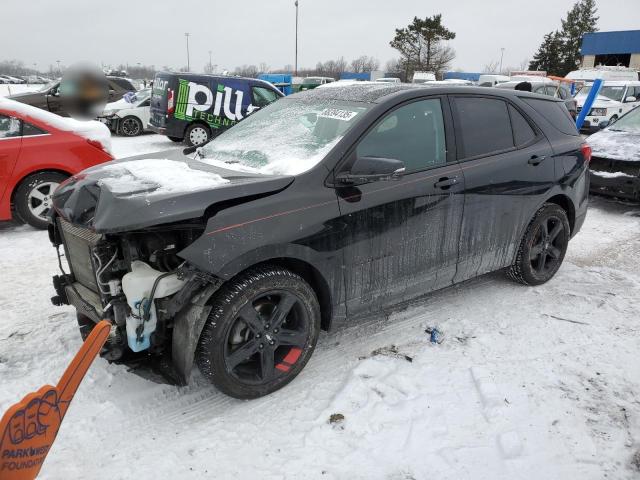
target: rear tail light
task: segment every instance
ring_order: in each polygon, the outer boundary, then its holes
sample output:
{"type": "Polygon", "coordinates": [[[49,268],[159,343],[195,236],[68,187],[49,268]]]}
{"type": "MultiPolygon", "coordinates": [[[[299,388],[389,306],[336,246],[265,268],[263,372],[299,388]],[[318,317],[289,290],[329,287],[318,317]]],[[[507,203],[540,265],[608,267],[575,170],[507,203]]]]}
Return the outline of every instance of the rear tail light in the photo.
{"type": "Polygon", "coordinates": [[[582,145],[581,149],[585,162],[588,163],[591,161],[592,153],[592,148],[586,143],[582,145]]]}
{"type": "Polygon", "coordinates": [[[167,114],[171,114],[174,112],[175,104],[174,92],[173,89],[167,89],[167,114]]]}

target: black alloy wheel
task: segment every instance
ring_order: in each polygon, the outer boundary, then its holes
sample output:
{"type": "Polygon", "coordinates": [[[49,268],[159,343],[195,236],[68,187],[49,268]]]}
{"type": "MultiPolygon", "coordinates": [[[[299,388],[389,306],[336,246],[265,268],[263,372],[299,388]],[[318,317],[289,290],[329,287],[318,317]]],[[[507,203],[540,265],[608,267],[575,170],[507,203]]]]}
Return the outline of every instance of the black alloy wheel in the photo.
{"type": "Polygon", "coordinates": [[[299,299],[293,293],[283,290],[274,290],[244,304],[237,317],[228,332],[224,347],[225,364],[227,372],[243,383],[262,385],[270,382],[277,376],[286,374],[298,360],[310,335],[309,315],[302,306],[299,299]]]}
{"type": "Polygon", "coordinates": [[[142,123],[138,118],[131,116],[127,116],[121,120],[120,125],[120,131],[123,136],[131,137],[141,135],[143,132],[143,127],[142,123]]]}
{"type": "Polygon", "coordinates": [[[202,333],[196,354],[196,361],[203,374],[224,393],[239,398],[255,398],[272,392],[282,387],[295,378],[309,359],[315,347],[320,329],[320,311],[318,301],[314,291],[301,277],[290,271],[276,266],[266,266],[253,269],[240,275],[221,288],[211,300],[213,307],[202,333]]]}
{"type": "Polygon", "coordinates": [[[536,214],[526,230],[522,240],[514,263],[509,270],[509,275],[518,282],[529,285],[539,285],[548,281],[554,276],[562,264],[567,250],[570,237],[570,227],[565,210],[554,204],[545,204],[536,214]]]}

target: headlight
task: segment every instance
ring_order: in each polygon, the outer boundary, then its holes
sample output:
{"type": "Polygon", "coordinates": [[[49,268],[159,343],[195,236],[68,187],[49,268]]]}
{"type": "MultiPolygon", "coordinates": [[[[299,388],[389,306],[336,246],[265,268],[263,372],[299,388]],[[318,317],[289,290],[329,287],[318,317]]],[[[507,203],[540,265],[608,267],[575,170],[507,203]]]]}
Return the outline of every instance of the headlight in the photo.
{"type": "Polygon", "coordinates": [[[592,108],[590,112],[590,116],[606,116],[607,114],[607,109],[605,108],[592,108]]]}

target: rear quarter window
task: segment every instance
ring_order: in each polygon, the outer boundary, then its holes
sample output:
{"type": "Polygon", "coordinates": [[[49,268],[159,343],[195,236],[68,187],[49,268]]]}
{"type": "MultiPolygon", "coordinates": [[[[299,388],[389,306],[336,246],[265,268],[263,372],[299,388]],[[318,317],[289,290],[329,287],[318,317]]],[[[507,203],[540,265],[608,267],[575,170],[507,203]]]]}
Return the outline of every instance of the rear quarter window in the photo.
{"type": "Polygon", "coordinates": [[[575,124],[563,102],[549,100],[519,97],[520,99],[532,107],[551,124],[555,128],[561,132],[568,135],[579,136],[575,124]]]}

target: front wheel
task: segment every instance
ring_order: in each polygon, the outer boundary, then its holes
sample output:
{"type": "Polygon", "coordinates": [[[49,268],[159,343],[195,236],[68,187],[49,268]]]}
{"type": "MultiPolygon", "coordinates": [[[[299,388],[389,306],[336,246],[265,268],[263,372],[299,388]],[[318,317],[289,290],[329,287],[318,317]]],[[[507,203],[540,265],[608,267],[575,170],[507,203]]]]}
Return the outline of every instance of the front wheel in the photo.
{"type": "Polygon", "coordinates": [[[16,191],[14,198],[14,204],[16,212],[21,220],[38,229],[46,229],[48,224],[47,214],[52,205],[52,195],[55,190],[68,176],[57,172],[39,172],[26,177],[20,184],[16,191]]]}
{"type": "Polygon", "coordinates": [[[314,291],[301,277],[288,270],[275,266],[264,266],[247,271],[225,285],[212,300],[213,308],[203,330],[196,353],[196,361],[201,371],[219,390],[233,397],[244,399],[256,398],[268,394],[285,386],[299,374],[311,356],[318,338],[320,327],[320,308],[314,291]]]}
{"type": "Polygon", "coordinates": [[[190,124],[186,131],[184,141],[189,146],[198,146],[208,142],[211,137],[211,133],[210,129],[206,126],[200,123],[190,124]]]}
{"type": "Polygon", "coordinates": [[[523,237],[514,263],[508,271],[510,277],[516,281],[528,285],[539,285],[545,283],[553,277],[561,266],[567,250],[570,237],[570,227],[565,210],[555,204],[546,204],[538,210],[529,225],[523,237]]]}
{"type": "Polygon", "coordinates": [[[136,117],[132,116],[127,116],[120,121],[119,129],[121,134],[129,137],[138,136],[142,134],[144,130],[141,120],[136,117]]]}

